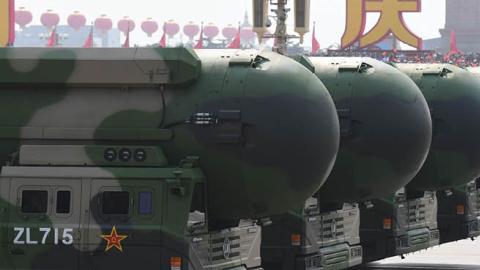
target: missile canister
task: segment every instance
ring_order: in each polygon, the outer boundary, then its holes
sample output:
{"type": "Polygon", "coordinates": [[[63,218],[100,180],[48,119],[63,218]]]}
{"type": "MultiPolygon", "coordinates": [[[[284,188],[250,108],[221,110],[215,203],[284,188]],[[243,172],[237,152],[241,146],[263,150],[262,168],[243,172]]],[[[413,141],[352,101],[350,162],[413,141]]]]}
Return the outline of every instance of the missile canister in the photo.
{"type": "Polygon", "coordinates": [[[480,83],[480,79],[466,70],[449,64],[397,64],[396,66],[412,78],[422,91],[429,105],[433,123],[433,134],[432,145],[427,159],[419,174],[408,184],[407,189],[420,191],[429,190],[441,190],[468,183],[480,175],[480,141],[477,136],[480,132],[480,83]]]}
{"type": "Polygon", "coordinates": [[[384,196],[394,192],[409,182],[418,172],[424,163],[430,146],[432,134],[432,124],[427,104],[419,89],[408,77],[389,65],[370,58],[310,58],[315,68],[315,74],[323,81],[333,98],[340,118],[341,136],[340,150],[333,170],[326,183],[319,191],[319,198],[321,202],[342,202],[363,201],[384,196]]]}
{"type": "MultiPolygon", "coordinates": [[[[319,188],[331,171],[339,146],[339,125],[333,101],[323,84],[303,66],[288,58],[274,53],[257,53],[253,51],[217,50],[192,51],[183,48],[87,49],[9,48],[0,50],[0,157],[3,162],[14,162],[14,155],[20,145],[37,144],[65,144],[158,145],[170,165],[178,164],[187,157],[196,156],[207,179],[209,218],[227,220],[276,214],[286,211],[305,200],[319,188]]],[[[144,159],[142,153],[107,152],[101,166],[122,166],[122,161],[135,158],[139,163],[144,159]]]]}

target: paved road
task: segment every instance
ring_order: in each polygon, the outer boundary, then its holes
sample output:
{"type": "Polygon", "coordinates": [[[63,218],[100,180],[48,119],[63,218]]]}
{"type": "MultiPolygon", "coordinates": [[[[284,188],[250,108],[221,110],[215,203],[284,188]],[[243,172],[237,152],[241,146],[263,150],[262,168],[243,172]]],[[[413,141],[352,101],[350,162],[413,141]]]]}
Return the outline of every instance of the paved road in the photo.
{"type": "Polygon", "coordinates": [[[457,265],[443,264],[421,264],[405,263],[403,264],[373,264],[366,267],[361,268],[361,270],[476,270],[480,269],[480,265],[463,265],[455,264],[457,265]]]}
{"type": "Polygon", "coordinates": [[[465,240],[447,244],[424,251],[417,252],[406,256],[403,260],[398,257],[386,259],[372,264],[362,269],[383,270],[419,270],[423,269],[442,270],[480,270],[480,240],[473,241],[469,240],[465,240]]]}

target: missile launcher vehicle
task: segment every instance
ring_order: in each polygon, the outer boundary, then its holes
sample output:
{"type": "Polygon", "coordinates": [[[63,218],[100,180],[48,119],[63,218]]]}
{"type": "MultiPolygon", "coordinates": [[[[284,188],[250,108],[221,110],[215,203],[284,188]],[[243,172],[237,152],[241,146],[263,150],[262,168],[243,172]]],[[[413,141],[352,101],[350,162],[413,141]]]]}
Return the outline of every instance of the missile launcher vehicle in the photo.
{"type": "Polygon", "coordinates": [[[239,269],[258,269],[260,265],[260,228],[254,220],[281,213],[303,203],[322,185],[332,168],[339,147],[339,123],[333,101],[321,81],[299,63],[278,54],[249,51],[219,50],[194,51],[182,48],[82,49],[9,48],[0,50],[0,158],[2,165],[0,176],[0,269],[135,269],[141,261],[141,269],[239,269]]]}
{"type": "MultiPolygon", "coordinates": [[[[480,180],[478,179],[465,185],[457,186],[445,192],[438,194],[438,211],[438,224],[440,232],[440,242],[445,243],[469,238],[473,239],[480,236],[480,180]]],[[[480,68],[477,67],[473,68],[468,68],[469,71],[476,75],[480,76],[480,68]]]]}
{"type": "MultiPolygon", "coordinates": [[[[424,165],[420,171],[406,187],[388,197],[373,202],[377,207],[370,210],[362,210],[361,234],[362,244],[364,248],[364,258],[367,262],[412,252],[439,244],[439,234],[437,218],[437,194],[444,193],[450,196],[454,187],[467,184],[477,178],[480,173],[480,142],[476,135],[480,130],[480,79],[469,72],[456,66],[445,64],[398,64],[394,66],[408,75],[418,85],[428,102],[432,117],[433,127],[432,145],[424,165]]],[[[450,204],[455,205],[455,201],[452,196],[450,204]]],[[[447,203],[443,202],[442,207],[447,203]]]]}
{"type": "Polygon", "coordinates": [[[374,198],[380,198],[396,191],[409,182],[421,168],[427,156],[431,141],[432,125],[427,103],[418,87],[407,76],[390,65],[368,58],[298,58],[297,60],[313,71],[327,87],[335,102],[340,122],[341,137],[340,150],[332,172],[317,194],[304,204],[286,214],[272,218],[273,224],[264,228],[262,238],[262,260],[265,269],[344,269],[362,263],[362,250],[359,234],[361,217],[358,203],[363,203],[374,198]]]}

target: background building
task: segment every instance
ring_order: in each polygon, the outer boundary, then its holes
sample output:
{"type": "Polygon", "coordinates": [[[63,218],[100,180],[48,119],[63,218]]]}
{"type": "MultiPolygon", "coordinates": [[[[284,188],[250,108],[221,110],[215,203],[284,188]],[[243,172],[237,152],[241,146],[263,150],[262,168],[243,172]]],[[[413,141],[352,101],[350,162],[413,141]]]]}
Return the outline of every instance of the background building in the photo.
{"type": "Polygon", "coordinates": [[[453,29],[456,33],[457,45],[460,50],[467,52],[480,52],[480,0],[446,0],[446,23],[444,28],[440,29],[441,41],[435,45],[440,46],[440,51],[445,52],[449,50],[450,40],[450,34],[453,29]]]}

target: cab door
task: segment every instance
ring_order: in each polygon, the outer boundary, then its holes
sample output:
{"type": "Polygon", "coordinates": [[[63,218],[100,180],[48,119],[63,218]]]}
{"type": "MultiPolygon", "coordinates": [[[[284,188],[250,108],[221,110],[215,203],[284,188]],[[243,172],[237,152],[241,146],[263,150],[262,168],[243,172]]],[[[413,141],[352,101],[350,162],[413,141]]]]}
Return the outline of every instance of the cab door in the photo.
{"type": "Polygon", "coordinates": [[[160,269],[161,259],[161,244],[162,240],[161,229],[162,223],[160,210],[162,203],[163,183],[160,181],[136,180],[92,179],[91,183],[90,212],[90,219],[88,229],[88,242],[85,247],[89,251],[82,259],[81,265],[93,269],[113,269],[117,268],[128,269],[135,269],[139,267],[143,269],[160,269]]]}
{"type": "Polygon", "coordinates": [[[11,178],[10,183],[10,202],[17,206],[9,212],[8,235],[8,251],[10,255],[12,265],[18,269],[77,269],[81,238],[79,224],[80,220],[81,186],[81,180],[63,179],[31,179],[11,178]]]}

